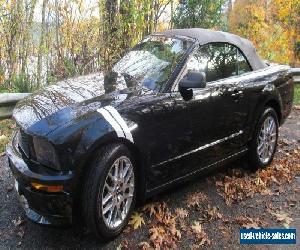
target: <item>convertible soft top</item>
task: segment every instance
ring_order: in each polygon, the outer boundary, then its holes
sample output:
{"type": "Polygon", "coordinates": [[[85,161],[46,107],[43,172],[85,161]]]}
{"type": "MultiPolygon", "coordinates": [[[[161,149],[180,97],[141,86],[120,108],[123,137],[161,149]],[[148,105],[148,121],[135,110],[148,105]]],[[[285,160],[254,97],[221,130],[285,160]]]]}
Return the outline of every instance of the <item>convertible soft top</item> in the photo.
{"type": "Polygon", "coordinates": [[[169,37],[176,36],[180,36],[192,38],[198,40],[199,44],[202,45],[209,43],[218,42],[223,42],[235,45],[237,47],[242,51],[247,58],[253,70],[258,70],[266,67],[266,65],[260,58],[257,53],[255,48],[252,43],[248,40],[240,37],[236,35],[230,33],[205,29],[197,28],[192,28],[188,29],[173,29],[162,32],[154,33],[157,35],[164,35],[169,37]]]}

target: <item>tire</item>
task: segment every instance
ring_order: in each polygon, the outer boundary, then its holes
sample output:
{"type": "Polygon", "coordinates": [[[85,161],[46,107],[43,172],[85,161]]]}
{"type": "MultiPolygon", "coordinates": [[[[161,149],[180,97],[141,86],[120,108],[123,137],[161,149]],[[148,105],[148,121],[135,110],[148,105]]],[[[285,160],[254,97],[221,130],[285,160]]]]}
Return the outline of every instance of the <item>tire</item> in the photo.
{"type": "Polygon", "coordinates": [[[87,228],[91,231],[103,242],[111,240],[121,233],[124,228],[127,224],[134,208],[136,199],[136,180],[137,178],[135,168],[134,159],[126,146],[122,144],[111,144],[99,150],[85,178],[85,182],[82,199],[83,203],[83,214],[87,228]],[[122,174],[123,173],[126,177],[121,178],[122,174]],[[128,184],[124,184],[128,178],[128,184]],[[128,169],[125,175],[124,173],[126,169],[128,169]],[[116,215],[117,220],[113,220],[116,215]],[[111,221],[109,219],[111,215],[111,221]]]}
{"type": "Polygon", "coordinates": [[[248,155],[248,160],[250,164],[250,168],[253,170],[264,168],[272,162],[274,155],[276,151],[278,136],[278,131],[279,125],[277,115],[274,109],[270,107],[266,107],[262,113],[259,119],[256,127],[251,142],[250,140],[250,145],[248,155]],[[264,124],[269,124],[270,126],[272,120],[274,124],[272,131],[270,131],[271,136],[266,133],[266,137],[263,136],[263,132],[267,132],[264,130],[264,124]],[[266,152],[265,154],[261,153],[262,151],[266,152]],[[265,147],[267,150],[264,151],[265,147]],[[263,142],[265,139],[265,143],[263,142]]]}

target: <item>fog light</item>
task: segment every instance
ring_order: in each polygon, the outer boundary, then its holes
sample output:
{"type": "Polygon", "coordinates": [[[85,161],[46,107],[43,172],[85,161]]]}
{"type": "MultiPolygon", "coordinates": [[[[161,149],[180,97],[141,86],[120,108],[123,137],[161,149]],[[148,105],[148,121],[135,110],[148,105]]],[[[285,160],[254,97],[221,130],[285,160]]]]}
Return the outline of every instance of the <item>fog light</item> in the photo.
{"type": "Polygon", "coordinates": [[[62,192],[63,190],[63,185],[48,185],[32,182],[31,183],[32,188],[33,188],[40,191],[55,193],[58,192],[62,192]]]}

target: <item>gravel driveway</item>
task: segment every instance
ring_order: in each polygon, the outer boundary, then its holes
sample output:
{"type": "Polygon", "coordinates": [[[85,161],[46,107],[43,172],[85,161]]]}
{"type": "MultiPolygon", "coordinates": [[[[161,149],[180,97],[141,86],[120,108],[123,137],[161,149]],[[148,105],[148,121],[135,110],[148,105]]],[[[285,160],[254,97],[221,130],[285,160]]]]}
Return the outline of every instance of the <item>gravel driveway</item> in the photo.
{"type": "MultiPolygon", "coordinates": [[[[153,198],[148,202],[148,208],[139,207],[137,211],[145,223],[135,230],[130,226],[114,241],[104,245],[100,243],[90,234],[75,228],[57,228],[43,227],[26,220],[13,187],[13,179],[7,165],[7,160],[5,156],[0,157],[0,248],[84,248],[129,249],[142,248],[146,249],[150,246],[172,247],[182,249],[204,248],[221,249],[225,248],[232,249],[243,248],[239,244],[239,228],[244,227],[252,227],[281,228],[288,225],[297,228],[298,247],[299,249],[300,215],[300,178],[290,170],[295,166],[300,166],[299,152],[300,138],[300,110],[294,109],[289,118],[280,131],[280,142],[275,161],[276,167],[285,167],[284,163],[292,166],[284,172],[285,181],[281,182],[277,172],[271,178],[274,183],[268,184],[263,178],[267,172],[255,175],[241,168],[244,164],[241,160],[225,168],[187,183],[153,198]],[[167,217],[173,219],[176,226],[176,233],[167,233],[168,227],[167,217]],[[236,183],[250,189],[248,193],[238,190],[236,183]],[[155,215],[150,210],[151,206],[157,209],[155,215]],[[160,232],[161,236],[157,236],[156,232],[160,232]],[[166,219],[160,220],[160,215],[166,219]],[[197,226],[201,225],[201,230],[197,226]],[[264,189],[260,188],[265,185],[264,189]]],[[[260,249],[273,249],[273,246],[253,246],[260,249]]],[[[297,246],[289,246],[291,250],[297,246]]],[[[243,246],[244,249],[252,246],[243,246]]]]}

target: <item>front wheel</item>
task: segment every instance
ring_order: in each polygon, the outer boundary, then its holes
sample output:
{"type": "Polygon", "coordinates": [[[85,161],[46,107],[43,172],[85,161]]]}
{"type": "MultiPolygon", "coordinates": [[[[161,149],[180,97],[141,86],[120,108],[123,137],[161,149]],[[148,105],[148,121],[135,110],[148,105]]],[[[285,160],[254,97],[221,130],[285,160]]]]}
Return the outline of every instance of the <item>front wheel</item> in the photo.
{"type": "Polygon", "coordinates": [[[248,157],[252,169],[256,169],[263,168],[269,165],[272,161],[276,150],[278,135],[278,127],[279,127],[277,115],[273,108],[267,107],[262,114],[259,120],[252,139],[250,143],[250,147],[248,157]]]}
{"type": "Polygon", "coordinates": [[[135,173],[134,160],[129,150],[123,144],[112,144],[100,150],[92,165],[90,170],[86,177],[83,196],[85,221],[89,229],[101,240],[105,241],[110,240],[117,236],[123,229],[126,225],[130,217],[135,204],[136,194],[136,177],[135,173]]]}

